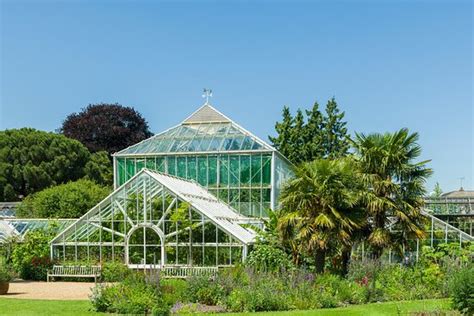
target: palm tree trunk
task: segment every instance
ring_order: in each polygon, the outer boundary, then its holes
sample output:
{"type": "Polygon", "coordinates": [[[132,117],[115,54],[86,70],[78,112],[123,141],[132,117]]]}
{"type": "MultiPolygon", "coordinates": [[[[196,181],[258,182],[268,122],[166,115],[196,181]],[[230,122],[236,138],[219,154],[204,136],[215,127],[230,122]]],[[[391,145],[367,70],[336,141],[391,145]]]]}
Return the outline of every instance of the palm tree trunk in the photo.
{"type": "Polygon", "coordinates": [[[322,249],[317,249],[315,255],[315,265],[316,273],[321,274],[324,272],[325,265],[326,251],[322,249]]]}
{"type": "Polygon", "coordinates": [[[342,276],[347,276],[349,267],[349,264],[351,256],[351,248],[349,247],[344,247],[342,250],[341,258],[342,264],[341,272],[342,276]]]}

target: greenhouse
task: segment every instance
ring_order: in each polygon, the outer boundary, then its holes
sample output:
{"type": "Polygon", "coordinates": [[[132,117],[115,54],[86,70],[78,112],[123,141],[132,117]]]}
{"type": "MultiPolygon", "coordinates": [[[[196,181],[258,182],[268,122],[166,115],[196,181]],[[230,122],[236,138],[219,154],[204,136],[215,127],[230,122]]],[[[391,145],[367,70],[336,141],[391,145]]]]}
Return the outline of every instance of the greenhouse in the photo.
{"type": "Polygon", "coordinates": [[[247,131],[206,103],[194,113],[180,124],[139,143],[114,154],[114,170],[115,188],[119,187],[143,168],[154,170],[182,178],[196,181],[221,201],[230,205],[244,216],[255,217],[267,217],[267,209],[276,209],[279,192],[284,182],[290,175],[290,162],[271,146],[247,131]]]}
{"type": "Polygon", "coordinates": [[[124,261],[129,267],[198,266],[228,266],[242,261],[245,257],[249,246],[255,240],[255,233],[250,227],[260,224],[257,220],[244,217],[217,199],[197,183],[171,176],[143,169],[91,210],[53,239],[51,243],[51,251],[53,259],[61,261],[79,261],[100,262],[114,260],[124,261]]]}

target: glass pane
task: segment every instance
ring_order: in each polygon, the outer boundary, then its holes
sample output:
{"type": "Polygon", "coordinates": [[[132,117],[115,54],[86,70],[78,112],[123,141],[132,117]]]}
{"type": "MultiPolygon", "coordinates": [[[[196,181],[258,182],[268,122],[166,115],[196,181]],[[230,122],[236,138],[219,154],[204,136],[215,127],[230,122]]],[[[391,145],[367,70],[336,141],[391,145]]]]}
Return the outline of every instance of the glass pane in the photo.
{"type": "Polygon", "coordinates": [[[245,186],[249,184],[250,182],[250,156],[240,156],[240,178],[241,186],[245,186]]]}
{"type": "Polygon", "coordinates": [[[209,156],[208,161],[208,187],[215,187],[217,184],[217,157],[213,156],[209,156]]]}
{"type": "Polygon", "coordinates": [[[201,157],[198,157],[198,181],[201,185],[206,186],[207,186],[207,170],[208,172],[207,163],[207,157],[203,156],[199,156],[201,157]]]}
{"type": "Polygon", "coordinates": [[[260,186],[261,184],[261,155],[252,155],[251,158],[251,181],[252,185],[255,185],[260,186]]]}
{"type": "Polygon", "coordinates": [[[177,176],[182,178],[186,178],[186,157],[178,157],[177,160],[177,176]]]}
{"type": "Polygon", "coordinates": [[[176,158],[172,156],[168,157],[166,157],[167,163],[167,173],[171,175],[176,175],[176,158]]]}
{"type": "Polygon", "coordinates": [[[240,150],[243,141],[243,137],[238,136],[240,137],[235,137],[234,140],[230,146],[229,150],[240,150]]]}
{"type": "Polygon", "coordinates": [[[250,150],[252,148],[253,142],[252,138],[251,138],[248,136],[246,136],[243,140],[242,147],[241,145],[241,150],[250,150]]]}
{"type": "Polygon", "coordinates": [[[135,160],[133,159],[127,158],[126,161],[127,175],[126,180],[130,179],[134,174],[135,176],[135,160]]]}
{"type": "Polygon", "coordinates": [[[145,167],[145,159],[137,159],[136,162],[136,171],[137,173],[145,167]]]}
{"type": "Polygon", "coordinates": [[[117,163],[118,167],[117,169],[118,175],[118,184],[121,185],[126,182],[126,170],[125,159],[121,158],[116,158],[117,163]]]}
{"type": "Polygon", "coordinates": [[[263,184],[268,185],[271,183],[271,156],[263,156],[262,176],[262,180],[263,184]]]}
{"type": "Polygon", "coordinates": [[[239,183],[239,175],[240,171],[239,164],[239,156],[230,156],[230,164],[229,173],[230,177],[229,181],[232,187],[233,186],[237,186],[239,183]]]}
{"type": "Polygon", "coordinates": [[[201,246],[194,246],[196,247],[192,247],[192,263],[193,265],[202,266],[203,264],[203,247],[201,246]]]}
{"type": "Polygon", "coordinates": [[[187,159],[187,179],[196,180],[197,180],[196,165],[196,157],[194,156],[189,156],[187,159]]]}
{"type": "Polygon", "coordinates": [[[226,155],[224,155],[219,157],[219,185],[222,186],[227,186],[229,182],[228,179],[228,156],[226,155]]]}
{"type": "Polygon", "coordinates": [[[149,157],[147,158],[146,159],[146,168],[152,170],[156,170],[155,159],[154,157],[149,157]]]}
{"type": "Polygon", "coordinates": [[[165,172],[165,158],[163,157],[157,157],[156,160],[156,170],[160,172],[165,172]]]}

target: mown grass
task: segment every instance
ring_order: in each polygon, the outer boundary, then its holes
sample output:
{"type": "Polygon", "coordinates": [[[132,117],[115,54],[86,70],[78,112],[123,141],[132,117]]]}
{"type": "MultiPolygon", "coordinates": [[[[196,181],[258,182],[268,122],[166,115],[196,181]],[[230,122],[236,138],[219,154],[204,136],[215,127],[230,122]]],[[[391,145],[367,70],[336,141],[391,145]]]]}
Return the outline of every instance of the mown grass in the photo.
{"type": "MultiPolygon", "coordinates": [[[[405,301],[395,302],[378,303],[362,305],[355,305],[343,308],[325,309],[302,311],[274,312],[256,313],[262,315],[297,316],[342,315],[361,315],[366,316],[375,315],[379,316],[390,315],[408,315],[413,312],[428,311],[448,311],[450,308],[450,303],[448,299],[436,299],[432,300],[405,301]]],[[[49,315],[106,315],[92,311],[92,307],[89,301],[68,301],[46,300],[34,300],[7,298],[0,298],[0,315],[10,316],[11,315],[49,315]]],[[[229,314],[221,314],[227,316],[234,316],[249,315],[244,313],[233,313],[229,314]]],[[[204,316],[210,314],[200,314],[204,316]]]]}

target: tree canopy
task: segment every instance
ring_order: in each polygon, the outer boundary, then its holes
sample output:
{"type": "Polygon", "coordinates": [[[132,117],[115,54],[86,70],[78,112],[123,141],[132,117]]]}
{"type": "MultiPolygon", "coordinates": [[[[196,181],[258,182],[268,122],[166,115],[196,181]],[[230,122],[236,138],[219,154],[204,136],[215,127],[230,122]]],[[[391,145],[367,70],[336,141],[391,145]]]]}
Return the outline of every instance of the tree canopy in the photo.
{"type": "Polygon", "coordinates": [[[333,97],[326,103],[325,113],[321,113],[317,101],[310,110],[303,111],[298,109],[294,118],[286,105],[283,109],[282,116],[282,121],[276,123],[275,128],[277,136],[269,138],[273,145],[277,149],[292,162],[296,164],[322,158],[330,158],[332,159],[346,156],[350,147],[347,132],[346,123],[344,120],[344,113],[339,110],[337,103],[333,97]]]}
{"type": "Polygon", "coordinates": [[[0,201],[15,201],[20,200],[21,196],[25,196],[53,185],[59,184],[78,179],[84,176],[84,167],[89,160],[90,154],[86,147],[77,141],[58,134],[27,128],[0,131],[0,201]]]}
{"type": "Polygon", "coordinates": [[[82,143],[92,152],[105,151],[111,154],[152,136],[147,123],[140,113],[131,107],[126,107],[119,104],[102,104],[90,104],[80,112],[70,114],[64,121],[60,130],[65,136],[78,140],[82,143]]]}
{"type": "Polygon", "coordinates": [[[324,271],[325,261],[326,256],[330,251],[342,246],[348,253],[355,240],[354,235],[355,230],[361,228],[365,222],[363,210],[361,206],[360,193],[363,187],[353,161],[348,158],[332,160],[321,159],[303,163],[296,168],[294,178],[289,181],[282,191],[281,197],[282,211],[279,219],[278,228],[283,240],[290,240],[296,243],[297,247],[291,247],[294,262],[299,263],[301,254],[314,255],[316,271],[320,273],[324,271]]]}
{"type": "Polygon", "coordinates": [[[99,151],[91,155],[90,160],[86,164],[84,168],[85,177],[101,185],[113,185],[113,167],[107,152],[103,151],[99,151]]]}
{"type": "Polygon", "coordinates": [[[396,248],[401,249],[403,245],[407,245],[409,239],[423,238],[425,234],[424,225],[424,218],[421,213],[426,179],[432,174],[432,170],[425,165],[430,161],[415,161],[421,155],[421,147],[417,142],[419,137],[417,133],[411,133],[405,128],[393,133],[375,133],[367,135],[357,134],[352,142],[358,159],[363,181],[366,187],[363,199],[370,222],[370,232],[367,239],[373,251],[375,257],[380,257],[385,248],[396,248]]]}
{"type": "Polygon", "coordinates": [[[17,212],[17,217],[44,218],[79,218],[103,199],[110,193],[110,189],[106,187],[101,186],[90,180],[82,179],[77,181],[55,186],[26,197],[21,204],[17,212]]]}

